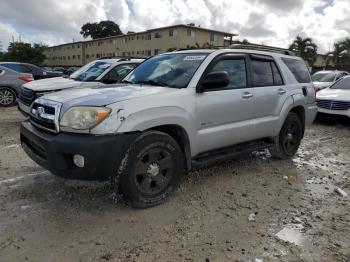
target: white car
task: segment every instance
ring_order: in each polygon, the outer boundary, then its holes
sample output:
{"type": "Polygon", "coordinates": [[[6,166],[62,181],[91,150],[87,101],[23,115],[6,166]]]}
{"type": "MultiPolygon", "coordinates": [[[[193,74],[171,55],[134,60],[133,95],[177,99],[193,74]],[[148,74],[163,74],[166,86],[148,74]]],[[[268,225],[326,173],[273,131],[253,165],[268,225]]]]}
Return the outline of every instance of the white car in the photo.
{"type": "Polygon", "coordinates": [[[330,114],[343,115],[350,117],[350,76],[346,76],[338,81],[328,88],[325,89],[318,92],[316,96],[317,100],[316,100],[318,108],[318,112],[330,114]]]}
{"type": "Polygon", "coordinates": [[[349,73],[345,71],[342,71],[335,70],[331,71],[321,71],[317,72],[312,75],[312,80],[317,92],[330,86],[336,81],[340,79],[345,76],[349,75],[349,73]]]}
{"type": "Polygon", "coordinates": [[[112,84],[118,82],[139,64],[145,60],[143,59],[119,58],[113,58],[111,59],[102,59],[96,60],[84,66],[72,74],[68,77],[58,77],[34,81],[23,85],[20,90],[18,98],[18,109],[25,115],[29,114],[30,107],[36,98],[46,94],[71,88],[96,87],[102,86],[106,84],[112,84]]]}

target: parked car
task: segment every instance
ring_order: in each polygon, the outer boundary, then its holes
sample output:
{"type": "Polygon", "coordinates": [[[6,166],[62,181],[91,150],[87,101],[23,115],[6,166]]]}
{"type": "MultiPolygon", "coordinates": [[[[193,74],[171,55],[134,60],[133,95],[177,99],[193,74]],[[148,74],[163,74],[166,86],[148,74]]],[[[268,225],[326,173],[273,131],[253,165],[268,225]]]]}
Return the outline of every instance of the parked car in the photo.
{"type": "Polygon", "coordinates": [[[63,73],[65,75],[69,76],[70,75],[79,69],[79,67],[70,67],[66,69],[65,69],[63,73]]]}
{"type": "Polygon", "coordinates": [[[241,49],[217,49],[180,51],[162,54],[148,59],[137,67],[123,79],[123,83],[97,88],[74,89],[48,94],[36,100],[31,107],[29,119],[23,122],[21,128],[21,142],[24,150],[33,160],[56,175],[72,179],[96,179],[101,180],[112,178],[113,185],[133,207],[144,208],[156,205],[162,202],[177,188],[182,172],[245,152],[268,148],[274,158],[287,159],[292,158],[297,151],[305,130],[305,126],[313,122],[317,111],[315,100],[315,92],[308,69],[302,59],[295,56],[265,51],[241,49]]]}
{"type": "Polygon", "coordinates": [[[30,64],[26,63],[8,62],[0,62],[0,65],[21,73],[25,73],[32,74],[35,80],[36,80],[55,77],[62,76],[62,74],[43,70],[43,69],[37,66],[30,64]]]}
{"type": "Polygon", "coordinates": [[[330,114],[340,115],[344,115],[350,117],[350,76],[346,76],[336,82],[328,88],[324,89],[317,93],[317,100],[318,112],[330,114]]]}
{"type": "Polygon", "coordinates": [[[78,88],[91,86],[96,87],[108,84],[116,83],[124,77],[131,70],[143,61],[143,59],[114,58],[116,59],[103,59],[94,61],[86,65],[75,72],[68,77],[60,77],[48,79],[45,79],[26,84],[21,88],[18,101],[18,108],[24,115],[28,115],[30,106],[35,99],[45,94],[71,88],[78,88]]]}
{"type": "Polygon", "coordinates": [[[19,73],[6,67],[0,66],[0,106],[4,107],[11,106],[15,104],[17,95],[19,92],[21,86],[25,83],[29,82],[33,80],[33,76],[31,74],[19,73]]]}
{"type": "Polygon", "coordinates": [[[63,73],[65,70],[65,68],[63,67],[55,67],[51,70],[54,72],[57,72],[63,74],[63,73]]]}
{"type": "Polygon", "coordinates": [[[316,92],[317,92],[330,86],[336,81],[345,76],[349,75],[349,73],[345,71],[339,71],[335,70],[333,71],[320,71],[313,74],[312,77],[313,82],[316,88],[316,92]]]}

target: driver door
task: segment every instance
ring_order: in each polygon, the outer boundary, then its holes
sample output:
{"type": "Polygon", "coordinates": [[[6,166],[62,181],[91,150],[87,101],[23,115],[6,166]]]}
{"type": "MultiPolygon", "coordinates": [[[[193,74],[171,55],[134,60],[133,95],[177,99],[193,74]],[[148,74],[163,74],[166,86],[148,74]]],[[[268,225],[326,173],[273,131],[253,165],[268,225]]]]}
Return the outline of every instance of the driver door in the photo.
{"type": "Polygon", "coordinates": [[[210,72],[221,71],[227,71],[230,80],[228,86],[218,89],[206,90],[202,93],[196,93],[196,99],[197,132],[198,136],[199,153],[208,151],[244,142],[250,140],[254,133],[253,112],[254,97],[247,87],[248,79],[246,60],[246,55],[229,54],[225,54],[218,57],[208,66],[201,79],[210,72]]]}

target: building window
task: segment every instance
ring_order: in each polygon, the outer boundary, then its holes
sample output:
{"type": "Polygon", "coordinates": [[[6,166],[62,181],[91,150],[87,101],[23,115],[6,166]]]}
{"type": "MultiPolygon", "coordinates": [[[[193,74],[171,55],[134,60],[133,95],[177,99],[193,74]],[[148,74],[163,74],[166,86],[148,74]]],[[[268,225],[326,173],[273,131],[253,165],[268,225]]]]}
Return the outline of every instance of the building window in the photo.
{"type": "Polygon", "coordinates": [[[147,55],[150,56],[151,56],[151,50],[147,50],[147,55]]]}
{"type": "Polygon", "coordinates": [[[160,53],[161,49],[154,49],[154,55],[156,55],[160,53]]]}
{"type": "Polygon", "coordinates": [[[187,29],[187,36],[194,37],[195,37],[195,31],[191,29],[187,29]]]}
{"type": "Polygon", "coordinates": [[[146,36],[146,40],[151,40],[151,34],[149,34],[146,36]]]}
{"type": "Polygon", "coordinates": [[[88,53],[86,56],[87,60],[89,57],[88,53]]]}
{"type": "Polygon", "coordinates": [[[97,43],[98,46],[102,46],[103,44],[103,42],[101,41],[97,43]]]}
{"type": "Polygon", "coordinates": [[[162,36],[160,32],[155,32],[154,37],[157,38],[161,38],[162,36]]]}
{"type": "Polygon", "coordinates": [[[73,55],[72,57],[73,61],[75,59],[75,55],[73,55]]]}
{"type": "Polygon", "coordinates": [[[169,37],[176,37],[177,35],[177,30],[169,30],[169,37]]]}
{"type": "Polygon", "coordinates": [[[218,35],[213,33],[211,33],[210,37],[210,41],[213,42],[217,42],[218,38],[218,35]]]}
{"type": "Polygon", "coordinates": [[[77,58],[80,59],[80,55],[78,55],[77,58]]]}

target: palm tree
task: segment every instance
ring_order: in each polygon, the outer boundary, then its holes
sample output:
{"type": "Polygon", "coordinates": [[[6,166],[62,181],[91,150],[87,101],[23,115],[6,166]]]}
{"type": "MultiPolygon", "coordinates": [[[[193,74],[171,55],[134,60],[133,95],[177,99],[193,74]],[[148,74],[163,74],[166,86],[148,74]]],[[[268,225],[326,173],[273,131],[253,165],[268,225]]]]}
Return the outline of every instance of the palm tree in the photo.
{"type": "Polygon", "coordinates": [[[328,65],[329,61],[332,61],[335,66],[338,66],[340,63],[343,51],[344,51],[340,42],[336,42],[338,43],[334,43],[333,47],[333,51],[330,52],[326,54],[326,65],[328,65]]]}
{"type": "Polygon", "coordinates": [[[312,38],[303,38],[299,36],[297,36],[293,43],[289,46],[289,50],[292,51],[309,63],[310,67],[311,65],[312,67],[316,60],[317,56],[317,46],[314,42],[312,38]]]}
{"type": "Polygon", "coordinates": [[[350,39],[348,38],[345,39],[334,43],[333,47],[333,51],[330,52],[326,54],[327,59],[327,63],[331,60],[334,64],[336,66],[341,66],[345,64],[349,65],[350,63],[350,39]]]}

